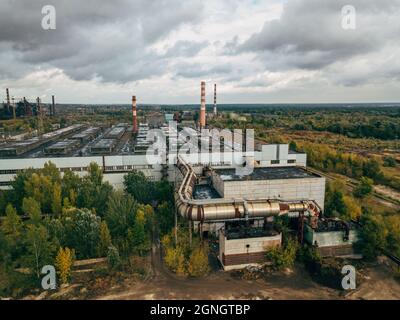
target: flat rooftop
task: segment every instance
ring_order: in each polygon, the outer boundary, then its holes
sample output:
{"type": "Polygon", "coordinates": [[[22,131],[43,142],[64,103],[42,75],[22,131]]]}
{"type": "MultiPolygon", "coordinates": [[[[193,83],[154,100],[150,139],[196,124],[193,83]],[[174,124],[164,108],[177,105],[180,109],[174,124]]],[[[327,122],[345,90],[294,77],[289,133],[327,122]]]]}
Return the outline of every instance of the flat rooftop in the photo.
{"type": "Polygon", "coordinates": [[[113,139],[100,139],[96,144],[91,147],[94,148],[109,148],[115,145],[117,141],[113,139]]]}
{"type": "Polygon", "coordinates": [[[251,174],[247,175],[236,175],[236,169],[215,169],[215,171],[220,177],[224,181],[232,181],[255,180],[265,180],[288,179],[315,178],[320,178],[320,176],[310,172],[305,169],[301,167],[287,166],[289,167],[271,167],[255,168],[251,174]]]}
{"type": "Polygon", "coordinates": [[[73,140],[71,140],[65,139],[67,140],[59,141],[57,142],[48,147],[48,149],[54,149],[65,148],[69,146],[77,144],[77,142],[73,140]]]}

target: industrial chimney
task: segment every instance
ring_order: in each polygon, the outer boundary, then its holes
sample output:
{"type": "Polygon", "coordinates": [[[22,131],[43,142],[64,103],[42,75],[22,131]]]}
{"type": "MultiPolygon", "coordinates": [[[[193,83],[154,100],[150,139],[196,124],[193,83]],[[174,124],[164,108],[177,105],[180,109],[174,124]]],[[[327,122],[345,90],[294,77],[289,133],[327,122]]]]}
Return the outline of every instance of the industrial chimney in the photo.
{"type": "Polygon", "coordinates": [[[205,81],[202,81],[201,84],[201,100],[200,117],[200,128],[205,128],[206,122],[206,112],[205,95],[205,81]]]}
{"type": "Polygon", "coordinates": [[[217,85],[215,83],[214,86],[214,108],[213,112],[215,117],[217,114],[217,110],[216,95],[216,89],[217,85]]]}
{"type": "Polygon", "coordinates": [[[7,108],[9,108],[11,104],[10,103],[10,97],[9,90],[10,89],[6,88],[6,96],[7,104],[7,108]]]}
{"type": "Polygon", "coordinates": [[[133,133],[137,133],[138,129],[137,124],[137,111],[136,100],[136,96],[132,96],[132,108],[133,124],[133,133]]]}
{"type": "Polygon", "coordinates": [[[51,116],[55,116],[55,97],[56,96],[52,95],[52,104],[51,108],[50,113],[51,116]]]}

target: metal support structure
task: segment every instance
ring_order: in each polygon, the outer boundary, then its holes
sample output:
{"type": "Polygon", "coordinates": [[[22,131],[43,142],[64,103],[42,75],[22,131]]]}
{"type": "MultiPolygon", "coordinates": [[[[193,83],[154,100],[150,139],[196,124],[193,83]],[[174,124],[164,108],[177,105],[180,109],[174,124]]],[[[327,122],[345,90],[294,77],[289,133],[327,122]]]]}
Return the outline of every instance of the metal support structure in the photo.
{"type": "Polygon", "coordinates": [[[192,246],[192,221],[190,220],[188,220],[189,236],[189,245],[191,249],[192,246]]]}

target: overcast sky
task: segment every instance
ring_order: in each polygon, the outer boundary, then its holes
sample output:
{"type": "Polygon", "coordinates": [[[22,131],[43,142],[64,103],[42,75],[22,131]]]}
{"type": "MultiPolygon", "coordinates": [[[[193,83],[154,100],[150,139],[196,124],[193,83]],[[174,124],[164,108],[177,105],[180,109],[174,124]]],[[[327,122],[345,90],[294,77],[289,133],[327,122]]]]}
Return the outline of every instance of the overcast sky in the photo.
{"type": "Polygon", "coordinates": [[[13,96],[41,97],[47,103],[53,93],[59,103],[130,103],[132,94],[137,95],[138,103],[175,104],[200,102],[200,80],[207,81],[207,103],[212,103],[212,84],[218,83],[218,103],[283,103],[400,102],[400,0],[184,0],[9,0],[0,0],[0,101],[5,95],[5,88],[9,87],[13,96]],[[356,30],[343,30],[342,25],[342,6],[352,4],[357,10],[356,30]],[[56,8],[56,30],[42,30],[42,6],[49,4],[56,8]]]}

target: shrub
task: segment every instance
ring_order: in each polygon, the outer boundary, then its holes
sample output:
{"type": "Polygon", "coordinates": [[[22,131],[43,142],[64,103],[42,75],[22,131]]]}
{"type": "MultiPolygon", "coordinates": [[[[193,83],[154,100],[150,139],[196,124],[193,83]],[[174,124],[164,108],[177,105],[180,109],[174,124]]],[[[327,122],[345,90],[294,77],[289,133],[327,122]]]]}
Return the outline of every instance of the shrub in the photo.
{"type": "Polygon", "coordinates": [[[267,259],[271,261],[273,269],[277,270],[281,270],[288,267],[292,267],[294,264],[298,247],[297,241],[293,240],[288,240],[284,247],[275,247],[271,249],[267,252],[267,259]]]}
{"type": "Polygon", "coordinates": [[[193,277],[197,277],[206,275],[209,271],[208,254],[208,250],[203,247],[199,247],[194,250],[193,251],[190,257],[188,265],[188,271],[189,275],[193,277]]]}
{"type": "Polygon", "coordinates": [[[107,257],[107,261],[110,268],[110,269],[115,270],[119,269],[121,266],[121,261],[118,249],[114,246],[112,245],[108,247],[107,257]]]}

